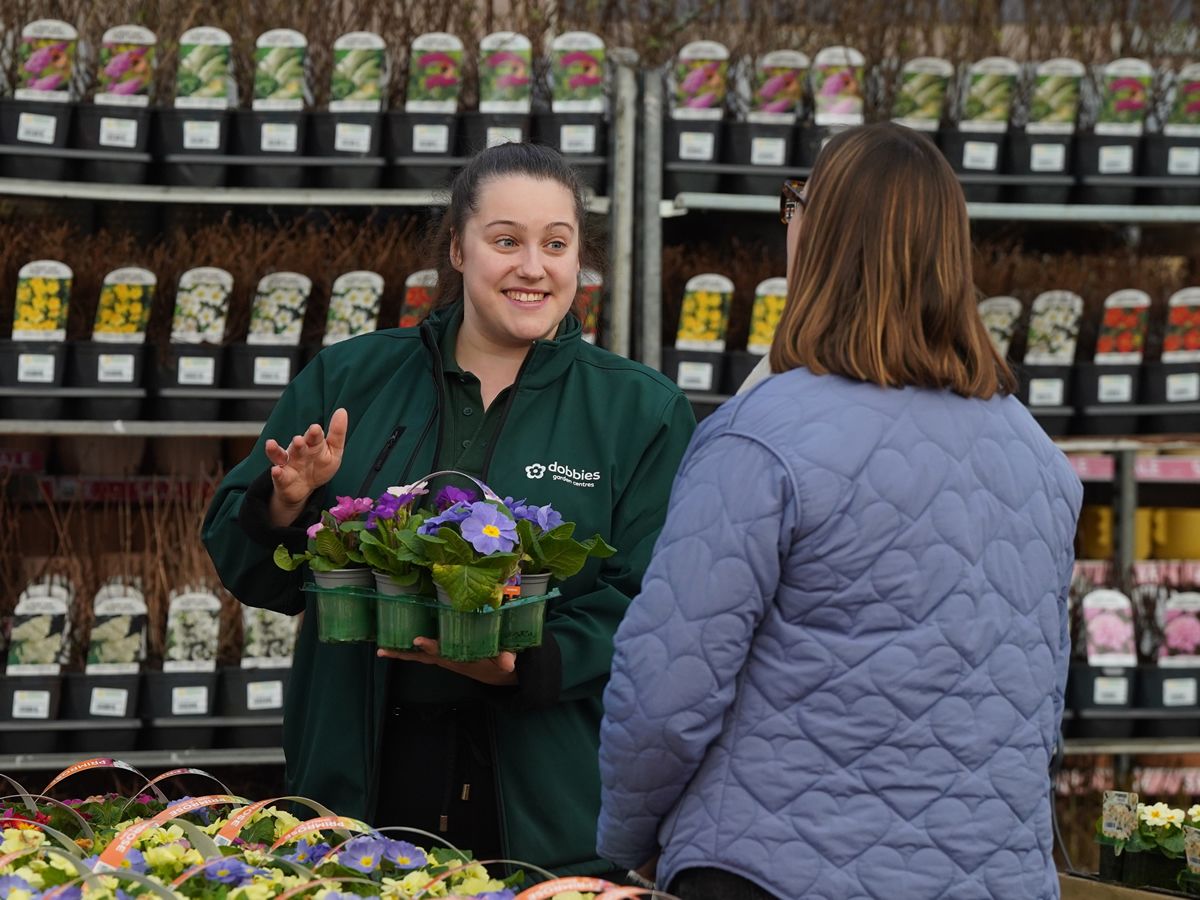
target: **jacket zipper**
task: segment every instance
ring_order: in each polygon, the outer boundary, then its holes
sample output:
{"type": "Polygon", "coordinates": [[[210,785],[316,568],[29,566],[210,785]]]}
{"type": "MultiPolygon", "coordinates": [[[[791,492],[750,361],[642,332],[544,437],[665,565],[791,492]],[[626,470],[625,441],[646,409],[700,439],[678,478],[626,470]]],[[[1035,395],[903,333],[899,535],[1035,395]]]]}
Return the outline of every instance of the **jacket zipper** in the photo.
{"type": "Polygon", "coordinates": [[[374,462],[364,479],[363,483],[358,492],[360,497],[365,495],[386,462],[399,438],[406,429],[404,425],[398,424],[390,433],[374,462]]]}
{"type": "Polygon", "coordinates": [[[536,351],[536,346],[531,348],[518,371],[513,383],[510,387],[493,440],[487,449],[481,469],[480,479],[486,483],[488,473],[493,456],[498,445],[519,388],[522,377],[536,351]]]}

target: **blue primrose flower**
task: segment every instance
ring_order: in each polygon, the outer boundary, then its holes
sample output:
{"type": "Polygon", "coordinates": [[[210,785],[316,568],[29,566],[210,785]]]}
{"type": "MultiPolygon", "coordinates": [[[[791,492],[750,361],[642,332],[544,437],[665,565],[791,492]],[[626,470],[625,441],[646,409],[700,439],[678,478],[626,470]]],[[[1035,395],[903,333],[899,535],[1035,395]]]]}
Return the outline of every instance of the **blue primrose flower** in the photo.
{"type": "Polygon", "coordinates": [[[338,856],[338,862],[342,865],[363,873],[372,873],[378,869],[384,857],[386,848],[383,839],[367,836],[360,836],[351,840],[343,847],[338,856]]]}
{"type": "Polygon", "coordinates": [[[205,875],[208,880],[215,881],[223,884],[238,885],[248,881],[258,874],[258,870],[235,858],[225,858],[222,862],[205,869],[205,875]]]}
{"type": "Polygon", "coordinates": [[[127,853],[122,864],[122,866],[140,874],[146,874],[147,867],[144,856],[140,851],[131,848],[127,853]]]}
{"type": "Polygon", "coordinates": [[[33,888],[23,879],[15,875],[0,876],[0,896],[7,897],[12,891],[19,890],[33,892],[33,888]]]}
{"type": "Polygon", "coordinates": [[[295,852],[282,858],[289,861],[307,865],[316,865],[329,853],[331,848],[328,843],[321,843],[314,845],[310,845],[301,840],[296,846],[295,852]]]}
{"type": "Polygon", "coordinates": [[[461,523],[460,529],[463,537],[479,554],[490,555],[494,553],[511,551],[517,542],[517,537],[514,520],[494,506],[478,501],[470,506],[470,516],[461,523]]]}
{"type": "Polygon", "coordinates": [[[470,509],[466,504],[456,503],[440,514],[427,519],[418,527],[418,533],[425,535],[435,534],[442,525],[460,523],[471,515],[470,509]]]}
{"type": "Polygon", "coordinates": [[[563,523],[563,516],[549,504],[540,507],[526,503],[524,499],[515,501],[511,498],[505,498],[503,502],[512,512],[516,520],[525,520],[537,525],[541,532],[551,531],[563,523]]]}
{"type": "Polygon", "coordinates": [[[426,865],[427,857],[423,850],[411,843],[399,840],[384,839],[384,856],[399,869],[408,870],[420,868],[426,865]]]}
{"type": "Polygon", "coordinates": [[[476,501],[476,495],[474,491],[462,489],[452,486],[445,486],[435,497],[434,506],[440,513],[460,503],[468,505],[476,501]]]}
{"type": "Polygon", "coordinates": [[[472,900],[515,900],[516,896],[515,892],[511,889],[506,888],[501,890],[480,893],[473,896],[472,900]]]}

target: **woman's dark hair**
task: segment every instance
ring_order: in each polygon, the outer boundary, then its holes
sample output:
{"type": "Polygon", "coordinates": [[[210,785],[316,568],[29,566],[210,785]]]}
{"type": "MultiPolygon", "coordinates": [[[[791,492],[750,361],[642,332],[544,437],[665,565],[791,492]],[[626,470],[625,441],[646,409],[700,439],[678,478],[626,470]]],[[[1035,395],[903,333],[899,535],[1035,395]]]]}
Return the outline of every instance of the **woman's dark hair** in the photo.
{"type": "Polygon", "coordinates": [[[578,226],[581,266],[586,269],[602,272],[603,258],[598,239],[588,219],[585,193],[580,179],[561,153],[549,146],[527,143],[505,143],[478,152],[457,175],[451,183],[449,200],[445,209],[434,222],[432,242],[435,254],[434,264],[438,277],[434,309],[457,302],[463,296],[463,278],[450,262],[452,238],[463,233],[466,222],[477,209],[481,189],[493,179],[515,176],[558,182],[572,194],[578,226]]]}

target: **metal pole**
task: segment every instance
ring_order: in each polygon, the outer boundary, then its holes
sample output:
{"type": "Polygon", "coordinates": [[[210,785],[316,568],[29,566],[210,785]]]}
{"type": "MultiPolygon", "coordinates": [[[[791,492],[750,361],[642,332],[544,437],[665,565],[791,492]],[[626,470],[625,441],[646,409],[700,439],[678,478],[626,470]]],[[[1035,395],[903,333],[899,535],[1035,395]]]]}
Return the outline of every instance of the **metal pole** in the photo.
{"type": "Polygon", "coordinates": [[[1134,450],[1120,450],[1115,453],[1116,482],[1114,493],[1114,528],[1116,539],[1116,560],[1118,568],[1117,577],[1122,584],[1132,574],[1136,537],[1135,518],[1137,506],[1137,485],[1135,472],[1136,454],[1134,450]]]}
{"type": "Polygon", "coordinates": [[[617,62],[614,120],[614,139],[610,175],[610,230],[611,266],[608,325],[608,349],[629,358],[632,351],[633,255],[635,210],[637,86],[637,54],[629,48],[616,48],[610,56],[617,62]]]}
{"type": "Polygon", "coordinates": [[[643,96],[641,196],[642,202],[642,234],[640,264],[641,337],[638,358],[648,366],[661,370],[661,319],[662,301],[661,290],[662,222],[661,216],[664,92],[664,69],[652,69],[644,71],[643,96]]]}

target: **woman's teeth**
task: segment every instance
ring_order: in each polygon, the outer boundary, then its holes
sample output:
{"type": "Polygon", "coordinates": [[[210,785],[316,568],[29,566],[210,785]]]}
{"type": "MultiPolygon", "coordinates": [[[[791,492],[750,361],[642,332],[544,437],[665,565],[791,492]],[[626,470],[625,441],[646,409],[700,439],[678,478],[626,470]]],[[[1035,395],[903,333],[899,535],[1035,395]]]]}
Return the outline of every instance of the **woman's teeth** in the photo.
{"type": "Polygon", "coordinates": [[[506,296],[516,301],[525,303],[538,302],[546,298],[545,293],[534,293],[519,291],[505,291],[506,296]]]}

